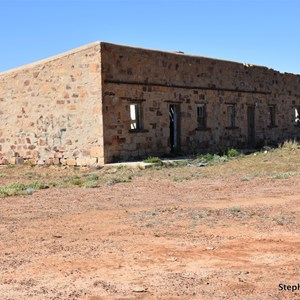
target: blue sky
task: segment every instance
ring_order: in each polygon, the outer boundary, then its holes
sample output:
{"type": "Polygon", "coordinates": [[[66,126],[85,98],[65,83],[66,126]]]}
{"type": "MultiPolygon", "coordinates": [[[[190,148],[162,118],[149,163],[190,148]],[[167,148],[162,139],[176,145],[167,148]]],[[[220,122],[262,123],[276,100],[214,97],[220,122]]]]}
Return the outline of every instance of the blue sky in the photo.
{"type": "Polygon", "coordinates": [[[45,58],[96,41],[102,41],[163,50],[182,51],[186,53],[267,66],[283,72],[300,73],[300,1],[296,0],[177,0],[118,0],[39,0],[34,1],[20,0],[0,0],[0,72],[45,58]]]}

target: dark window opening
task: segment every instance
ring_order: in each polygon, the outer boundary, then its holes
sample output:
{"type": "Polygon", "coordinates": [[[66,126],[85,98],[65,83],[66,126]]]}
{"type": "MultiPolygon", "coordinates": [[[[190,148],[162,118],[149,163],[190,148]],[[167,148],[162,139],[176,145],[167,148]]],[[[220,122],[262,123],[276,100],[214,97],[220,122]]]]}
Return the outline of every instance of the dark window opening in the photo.
{"type": "Polygon", "coordinates": [[[206,108],[205,104],[200,104],[198,105],[197,106],[197,127],[200,129],[206,128],[206,108]]]}
{"type": "Polygon", "coordinates": [[[173,104],[171,104],[169,108],[169,118],[170,122],[169,126],[170,130],[170,146],[171,152],[179,151],[180,147],[180,128],[179,124],[180,122],[180,118],[179,116],[180,112],[179,105],[173,104]]]}
{"type": "Polygon", "coordinates": [[[233,104],[229,104],[231,105],[227,105],[227,127],[232,128],[236,127],[235,126],[235,105],[233,104]]]}
{"type": "Polygon", "coordinates": [[[271,127],[275,127],[275,105],[272,105],[268,107],[269,123],[269,125],[267,126],[271,127]]]}

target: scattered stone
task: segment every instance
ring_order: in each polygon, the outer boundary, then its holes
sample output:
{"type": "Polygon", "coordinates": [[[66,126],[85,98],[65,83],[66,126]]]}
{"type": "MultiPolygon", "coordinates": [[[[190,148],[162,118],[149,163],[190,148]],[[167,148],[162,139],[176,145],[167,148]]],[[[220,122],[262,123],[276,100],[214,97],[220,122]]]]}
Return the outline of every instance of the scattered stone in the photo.
{"type": "Polygon", "coordinates": [[[93,165],[89,167],[90,169],[95,170],[100,170],[101,168],[101,166],[99,165],[93,165]]]}
{"type": "Polygon", "coordinates": [[[18,157],[15,159],[15,163],[18,164],[23,164],[24,163],[24,159],[22,157],[18,157]]]}
{"type": "Polygon", "coordinates": [[[141,293],[149,291],[148,290],[148,288],[147,287],[137,286],[132,288],[132,292],[141,293]]]}
{"type": "Polygon", "coordinates": [[[25,191],[26,194],[28,195],[32,195],[35,191],[35,189],[29,188],[28,187],[25,191]]]}
{"type": "Polygon", "coordinates": [[[204,163],[201,162],[197,163],[188,163],[187,166],[196,167],[203,167],[208,165],[208,163],[204,163]]]}
{"type": "Polygon", "coordinates": [[[206,247],[205,250],[207,251],[211,251],[217,249],[214,247],[206,247]]]}
{"type": "Polygon", "coordinates": [[[170,257],[172,258],[168,258],[167,260],[173,262],[179,260],[175,257],[170,257]]]}
{"type": "Polygon", "coordinates": [[[62,235],[53,235],[54,238],[62,238],[62,235]]]}

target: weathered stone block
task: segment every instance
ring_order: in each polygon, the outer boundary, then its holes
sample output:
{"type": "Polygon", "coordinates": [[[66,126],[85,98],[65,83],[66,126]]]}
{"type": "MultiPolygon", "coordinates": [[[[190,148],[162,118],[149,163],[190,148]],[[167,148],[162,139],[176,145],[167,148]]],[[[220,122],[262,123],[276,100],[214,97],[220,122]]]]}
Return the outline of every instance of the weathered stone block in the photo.
{"type": "Polygon", "coordinates": [[[40,158],[37,162],[38,165],[44,165],[45,164],[45,160],[41,159],[40,158]]]}
{"type": "Polygon", "coordinates": [[[16,158],[15,157],[11,157],[7,159],[9,165],[10,164],[16,164],[16,158]]]}
{"type": "Polygon", "coordinates": [[[18,157],[15,159],[15,163],[18,164],[23,164],[24,162],[24,158],[22,157],[18,157]]]}
{"type": "Polygon", "coordinates": [[[62,165],[67,165],[67,159],[63,158],[62,159],[61,157],[60,162],[62,165]]]}
{"type": "Polygon", "coordinates": [[[103,148],[104,147],[92,147],[90,151],[90,155],[93,157],[102,157],[104,155],[103,148]]]}
{"type": "Polygon", "coordinates": [[[77,158],[77,165],[80,166],[89,166],[93,165],[97,163],[97,158],[93,158],[93,157],[91,158],[85,157],[83,158],[77,158]]]}
{"type": "Polygon", "coordinates": [[[72,158],[68,158],[66,161],[66,164],[70,166],[76,166],[76,159],[72,158]]]}
{"type": "Polygon", "coordinates": [[[60,159],[58,158],[54,158],[53,161],[54,166],[55,165],[59,165],[60,163],[60,159]]]}
{"type": "Polygon", "coordinates": [[[59,152],[57,152],[54,154],[54,158],[58,158],[58,159],[63,157],[63,153],[59,152]]]}
{"type": "Polygon", "coordinates": [[[3,158],[0,160],[0,164],[6,165],[10,163],[9,162],[7,158],[3,158]]]}
{"type": "Polygon", "coordinates": [[[44,160],[45,164],[48,165],[53,165],[54,157],[53,159],[51,158],[46,158],[48,159],[44,160]]]}

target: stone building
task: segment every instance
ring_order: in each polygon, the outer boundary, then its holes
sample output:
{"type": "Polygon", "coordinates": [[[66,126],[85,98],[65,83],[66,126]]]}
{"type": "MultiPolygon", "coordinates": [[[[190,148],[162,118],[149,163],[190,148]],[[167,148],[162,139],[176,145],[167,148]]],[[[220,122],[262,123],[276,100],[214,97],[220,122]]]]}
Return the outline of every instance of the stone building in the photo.
{"type": "Polygon", "coordinates": [[[179,53],[143,49],[100,42],[96,42],[68,52],[19,68],[0,73],[0,163],[19,163],[25,161],[41,164],[91,165],[164,154],[174,151],[186,153],[215,150],[233,147],[238,148],[277,143],[299,137],[298,114],[300,107],[300,76],[276,71],[268,68],[179,53]]]}

